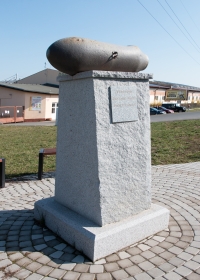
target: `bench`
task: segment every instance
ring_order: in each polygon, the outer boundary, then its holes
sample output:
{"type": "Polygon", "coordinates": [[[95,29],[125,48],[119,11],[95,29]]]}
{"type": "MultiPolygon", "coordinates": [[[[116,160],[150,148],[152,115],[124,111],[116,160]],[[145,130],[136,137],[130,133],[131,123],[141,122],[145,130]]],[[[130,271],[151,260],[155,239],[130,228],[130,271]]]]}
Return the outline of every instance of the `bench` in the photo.
{"type": "Polygon", "coordinates": [[[0,188],[6,187],[5,186],[5,158],[0,158],[0,188]]]}
{"type": "Polygon", "coordinates": [[[42,148],[44,149],[40,149],[39,154],[38,172],[38,180],[41,180],[42,179],[43,169],[43,164],[44,158],[45,156],[54,155],[56,154],[56,148],[42,148]]]}

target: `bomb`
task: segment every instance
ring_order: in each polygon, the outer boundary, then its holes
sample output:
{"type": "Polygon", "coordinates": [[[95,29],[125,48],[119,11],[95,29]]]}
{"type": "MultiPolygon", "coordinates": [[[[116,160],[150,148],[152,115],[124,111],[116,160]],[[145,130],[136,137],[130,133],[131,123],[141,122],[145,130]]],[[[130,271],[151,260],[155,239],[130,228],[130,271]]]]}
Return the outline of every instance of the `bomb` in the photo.
{"type": "Polygon", "coordinates": [[[97,41],[83,38],[75,37],[71,37],[67,38],[61,39],[52,44],[47,50],[47,58],[53,67],[64,73],[68,74],[72,76],[80,72],[88,71],[93,70],[110,71],[129,72],[138,72],[143,70],[147,67],[148,63],[148,57],[136,46],[121,46],[97,41]]]}

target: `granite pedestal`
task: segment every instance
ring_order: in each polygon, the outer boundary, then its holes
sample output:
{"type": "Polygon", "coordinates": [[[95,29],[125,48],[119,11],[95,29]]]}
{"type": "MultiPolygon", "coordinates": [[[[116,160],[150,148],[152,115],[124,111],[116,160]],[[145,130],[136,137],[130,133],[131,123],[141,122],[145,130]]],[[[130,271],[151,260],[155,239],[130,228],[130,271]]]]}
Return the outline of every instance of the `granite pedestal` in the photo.
{"type": "Polygon", "coordinates": [[[55,197],[35,202],[35,219],[44,219],[47,226],[76,248],[84,253],[93,261],[121,249],[161,230],[165,229],[168,225],[169,213],[167,209],[151,204],[151,158],[150,135],[149,96],[149,79],[152,75],[141,73],[117,72],[91,71],[78,74],[72,77],[68,75],[60,75],[57,152],[55,197]]]}

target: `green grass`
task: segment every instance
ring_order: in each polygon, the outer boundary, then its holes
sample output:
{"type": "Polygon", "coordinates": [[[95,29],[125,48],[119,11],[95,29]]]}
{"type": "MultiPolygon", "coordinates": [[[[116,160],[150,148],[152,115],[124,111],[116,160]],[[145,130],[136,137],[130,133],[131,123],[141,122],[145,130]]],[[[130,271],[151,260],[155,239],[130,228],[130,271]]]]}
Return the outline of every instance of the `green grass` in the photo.
{"type": "MultiPolygon", "coordinates": [[[[28,127],[6,126],[0,127],[0,157],[6,158],[6,178],[10,178],[27,174],[37,173],[38,167],[38,153],[41,148],[49,148],[56,147],[56,135],[57,127],[32,126],[28,127]]],[[[200,120],[188,120],[186,121],[180,121],[156,123],[151,123],[152,165],[160,165],[176,163],[182,163],[200,161],[200,120]]],[[[55,156],[50,156],[44,158],[44,172],[55,170],[55,156]]]]}
{"type": "MultiPolygon", "coordinates": [[[[6,178],[8,178],[28,174],[37,173],[38,167],[38,153],[41,148],[49,148],[56,147],[56,131],[57,127],[46,127],[42,126],[34,127],[18,127],[7,126],[3,127],[0,127],[0,157],[4,157],[6,160],[6,178]]],[[[55,170],[55,156],[50,156],[44,158],[44,172],[55,170]]]]}
{"type": "Polygon", "coordinates": [[[185,121],[176,121],[172,122],[152,123],[151,126],[151,132],[152,160],[152,164],[155,165],[183,163],[191,162],[200,161],[200,120],[187,120],[185,121]]]}

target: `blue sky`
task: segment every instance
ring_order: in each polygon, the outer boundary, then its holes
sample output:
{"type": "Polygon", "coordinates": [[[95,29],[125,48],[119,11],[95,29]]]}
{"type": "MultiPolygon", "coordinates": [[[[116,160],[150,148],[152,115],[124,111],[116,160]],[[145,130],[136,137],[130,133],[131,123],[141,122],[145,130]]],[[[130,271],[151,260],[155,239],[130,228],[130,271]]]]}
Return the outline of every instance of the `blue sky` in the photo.
{"type": "Polygon", "coordinates": [[[153,73],[155,80],[180,83],[200,87],[200,0],[194,0],[77,0],[1,0],[0,33],[1,38],[0,67],[0,81],[4,80],[17,73],[19,78],[23,78],[44,69],[46,63],[47,68],[53,68],[46,59],[46,49],[55,41],[62,38],[76,36],[121,45],[135,45],[148,55],[150,61],[148,67],[143,71],[147,73],[153,73]]]}

